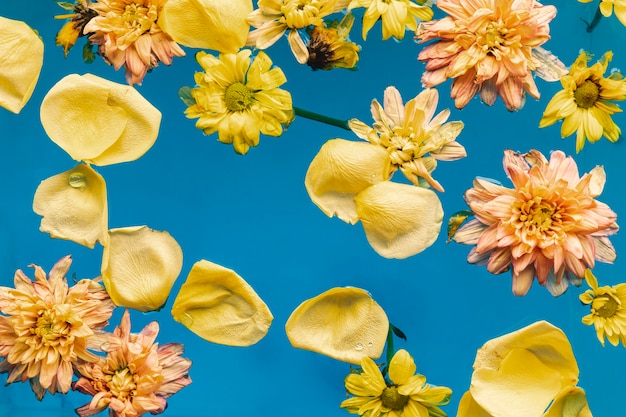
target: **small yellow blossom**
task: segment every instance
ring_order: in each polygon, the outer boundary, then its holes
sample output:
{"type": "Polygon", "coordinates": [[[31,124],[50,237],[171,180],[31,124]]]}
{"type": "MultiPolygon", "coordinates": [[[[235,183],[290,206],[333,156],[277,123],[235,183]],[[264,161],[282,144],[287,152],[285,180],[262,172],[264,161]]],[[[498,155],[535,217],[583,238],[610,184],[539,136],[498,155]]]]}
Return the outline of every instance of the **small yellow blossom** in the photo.
{"type": "Polygon", "coordinates": [[[391,158],[390,176],[398,169],[415,185],[419,185],[420,178],[426,180],[430,186],[439,191],[443,191],[443,187],[430,175],[437,165],[437,160],[450,161],[466,157],[465,148],[455,140],[465,126],[459,121],[445,123],[451,112],[447,109],[434,116],[438,101],[437,89],[426,89],[404,105],[399,92],[395,87],[388,87],[384,93],[384,108],[377,100],[373,100],[371,107],[374,120],[373,129],[357,119],[349,120],[349,126],[357,136],[385,149],[391,158]]]}
{"type": "Polygon", "coordinates": [[[345,379],[346,389],[353,397],[342,402],[340,406],[352,414],[370,417],[443,417],[447,415],[439,406],[445,405],[449,403],[452,390],[447,387],[432,386],[426,383],[425,375],[415,374],[416,366],[413,359],[406,350],[400,349],[394,355],[389,365],[387,381],[383,376],[379,368],[371,358],[364,356],[361,360],[361,373],[350,373],[345,379]]]}
{"type": "Polygon", "coordinates": [[[0,287],[0,358],[0,373],[8,373],[7,383],[29,381],[38,399],[42,399],[47,390],[52,394],[58,392],[65,393],[70,389],[73,373],[73,366],[77,360],[93,361],[99,358],[88,351],[88,339],[94,335],[94,331],[107,325],[114,307],[103,286],[90,279],[82,279],[69,289],[66,276],[72,261],[71,256],[65,256],[54,265],[48,276],[40,266],[31,265],[35,270],[35,282],[31,281],[21,270],[17,270],[14,279],[15,288],[0,287]]]}
{"type": "Polygon", "coordinates": [[[167,0],[99,0],[95,3],[91,3],[89,7],[99,14],[93,18],[85,25],[83,30],[85,34],[92,33],[89,38],[90,42],[99,46],[100,54],[117,70],[124,65],[126,69],[126,79],[130,85],[141,84],[147,72],[157,66],[160,61],[170,66],[173,56],[185,56],[184,52],[176,42],[166,33],[161,29],[157,22],[161,9],[167,0]]]}
{"type": "Polygon", "coordinates": [[[183,356],[183,345],[178,343],[169,343],[161,345],[154,343],[160,327],[156,321],[150,323],[138,334],[130,333],[131,327],[129,312],[125,310],[121,323],[109,337],[103,337],[102,350],[106,351],[106,358],[99,357],[92,362],[80,362],[75,366],[80,379],[71,386],[75,390],[93,396],[92,401],[75,410],[80,417],[92,416],[108,408],[110,417],[139,417],[149,413],[153,415],[162,413],[167,407],[167,399],[192,382],[187,374],[192,362],[183,356]]]}
{"type": "Polygon", "coordinates": [[[598,141],[603,135],[612,142],[616,142],[621,134],[621,130],[612,120],[611,115],[622,111],[614,101],[620,101],[626,99],[626,82],[620,72],[614,72],[605,79],[604,74],[612,57],[611,51],[604,54],[600,61],[590,67],[586,65],[592,56],[583,50],[572,66],[568,74],[560,78],[563,89],[554,96],[548,104],[539,125],[541,127],[549,126],[562,119],[561,136],[566,137],[576,132],[576,153],[582,150],[587,139],[592,143],[598,141]]]}
{"type": "Polygon", "coordinates": [[[423,0],[418,0],[417,3],[410,0],[352,0],[348,6],[348,10],[361,7],[366,8],[363,18],[362,29],[362,36],[365,41],[368,32],[378,20],[382,20],[382,35],[383,41],[393,36],[397,40],[403,39],[407,29],[414,33],[417,30],[418,20],[425,21],[431,20],[434,14],[432,9],[426,5],[422,5],[427,2],[423,0]]]}
{"type": "Polygon", "coordinates": [[[336,68],[340,68],[355,69],[359,56],[360,47],[349,40],[349,33],[354,22],[354,15],[348,12],[340,22],[334,21],[329,25],[325,21],[323,26],[316,26],[308,30],[310,39],[307,44],[308,56],[307,64],[314,70],[330,70],[336,68]]]}
{"type": "Polygon", "coordinates": [[[607,286],[599,287],[597,279],[588,268],[585,272],[585,279],[590,288],[579,296],[581,303],[591,306],[591,313],[583,318],[582,322],[587,325],[594,325],[598,339],[603,346],[606,337],[614,347],[621,341],[622,345],[626,347],[626,283],[621,283],[614,286],[607,286]]]}
{"type": "Polygon", "coordinates": [[[299,63],[304,64],[308,61],[308,51],[299,31],[310,26],[323,26],[323,18],[332,13],[337,12],[345,8],[346,0],[259,0],[257,9],[249,15],[248,21],[251,26],[257,28],[249,32],[247,44],[263,50],[273,45],[287,30],[289,44],[294,55],[299,63]]]}
{"type": "Polygon", "coordinates": [[[252,60],[250,50],[244,49],[235,54],[220,54],[219,58],[202,51],[196,54],[196,59],[205,72],[195,73],[196,88],[190,89],[193,103],[184,111],[188,118],[199,118],[195,126],[207,135],[218,132],[218,141],[227,144],[233,144],[235,152],[246,155],[250,147],[258,146],[261,134],[277,137],[283,133],[283,124],[289,124],[294,117],[290,92],[277,88],[286,82],[286,77],[280,68],[272,68],[272,60],[262,51],[252,60]]]}

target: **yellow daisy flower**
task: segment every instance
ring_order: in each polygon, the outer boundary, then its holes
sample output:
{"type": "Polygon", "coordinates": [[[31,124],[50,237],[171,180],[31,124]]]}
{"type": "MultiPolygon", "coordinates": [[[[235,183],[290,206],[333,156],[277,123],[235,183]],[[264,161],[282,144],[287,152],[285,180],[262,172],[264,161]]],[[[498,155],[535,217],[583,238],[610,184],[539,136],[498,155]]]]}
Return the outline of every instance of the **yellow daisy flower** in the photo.
{"type": "Polygon", "coordinates": [[[544,127],[551,125],[562,119],[561,134],[563,138],[571,135],[576,131],[576,153],[582,150],[587,139],[592,143],[598,141],[603,135],[612,142],[616,142],[622,133],[620,129],[613,121],[610,115],[623,111],[612,101],[620,101],[626,99],[626,82],[620,72],[613,72],[608,78],[603,77],[612,58],[612,51],[606,52],[600,60],[590,68],[586,66],[591,57],[590,53],[582,51],[568,73],[561,78],[561,83],[564,89],[558,92],[549,102],[541,120],[539,126],[544,127]]]}
{"type": "Polygon", "coordinates": [[[588,268],[585,272],[585,279],[587,283],[591,288],[579,296],[580,300],[583,304],[591,305],[591,313],[583,318],[582,322],[587,325],[594,325],[598,339],[604,347],[605,336],[614,347],[621,341],[622,345],[626,346],[626,283],[621,283],[614,286],[607,286],[599,287],[597,279],[588,268]]]}
{"type": "Polygon", "coordinates": [[[372,359],[366,356],[362,358],[361,365],[362,369],[360,373],[350,373],[345,380],[345,385],[348,392],[355,396],[342,402],[340,406],[353,414],[370,417],[423,417],[430,416],[443,417],[447,415],[439,406],[448,404],[452,392],[450,388],[444,387],[433,387],[426,383],[426,379],[423,375],[415,374],[416,367],[413,359],[406,350],[401,349],[396,352],[389,365],[388,382],[383,376],[379,368],[372,359]]]}
{"type": "Polygon", "coordinates": [[[233,144],[235,151],[240,154],[246,154],[250,148],[259,145],[260,133],[276,137],[282,134],[284,124],[288,124],[293,118],[292,100],[290,93],[277,87],[286,82],[286,77],[280,68],[271,68],[273,61],[262,51],[252,60],[250,50],[242,50],[236,54],[220,54],[219,58],[204,52],[199,52],[195,57],[205,71],[195,73],[196,88],[191,89],[192,103],[185,112],[188,118],[198,118],[196,127],[208,135],[218,131],[218,140],[223,143],[233,144]]]}
{"type": "MultiPolygon", "coordinates": [[[[348,10],[361,7],[366,8],[363,16],[362,29],[362,36],[365,41],[368,32],[378,20],[382,20],[382,37],[384,41],[392,36],[398,40],[403,39],[406,29],[415,32],[417,28],[418,19],[422,21],[430,21],[434,14],[432,9],[428,6],[416,4],[415,2],[408,0],[352,0],[348,6],[348,10]]],[[[418,3],[424,4],[426,1],[418,1],[418,3]]]]}
{"type": "Polygon", "coordinates": [[[323,26],[316,26],[308,31],[311,40],[307,43],[308,57],[307,64],[314,70],[330,70],[336,68],[340,68],[355,69],[359,56],[360,47],[349,40],[349,34],[354,22],[354,15],[348,12],[340,22],[335,20],[328,26],[325,21],[323,26]]]}

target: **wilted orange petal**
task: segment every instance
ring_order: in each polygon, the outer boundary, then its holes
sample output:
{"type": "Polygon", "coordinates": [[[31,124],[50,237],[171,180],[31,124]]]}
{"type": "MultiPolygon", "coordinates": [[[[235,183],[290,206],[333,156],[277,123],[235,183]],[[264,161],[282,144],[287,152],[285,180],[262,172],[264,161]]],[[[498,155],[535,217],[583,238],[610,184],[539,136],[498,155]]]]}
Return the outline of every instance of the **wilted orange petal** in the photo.
{"type": "Polygon", "coordinates": [[[233,346],[249,346],[256,343],[265,336],[273,319],[272,315],[268,307],[247,282],[234,271],[206,260],[202,260],[195,263],[180,290],[174,302],[172,309],[172,314],[175,320],[181,323],[199,336],[210,342],[233,346]]]}
{"type": "Polygon", "coordinates": [[[383,148],[364,142],[358,142],[341,139],[334,139],[326,142],[311,163],[306,175],[305,184],[308,193],[313,202],[326,214],[330,217],[337,215],[341,220],[353,224],[358,221],[354,199],[355,195],[373,184],[386,180],[389,174],[390,159],[383,148]]]}
{"type": "Polygon", "coordinates": [[[434,192],[425,188],[385,181],[367,188],[355,197],[357,214],[363,225],[368,241],[375,251],[386,258],[404,258],[417,254],[431,245],[438,238],[443,218],[443,212],[440,200],[434,192]]]}
{"type": "Polygon", "coordinates": [[[82,75],[70,74],[54,85],[44,98],[40,112],[41,121],[48,136],[74,159],[97,165],[106,165],[136,160],[144,154],[154,143],[158,134],[162,114],[132,87],[114,82],[89,74],[82,75]]]}
{"type": "Polygon", "coordinates": [[[86,165],[80,164],[70,170],[54,176],[42,181],[35,193],[33,204],[33,210],[42,217],[40,230],[49,234],[54,238],[67,239],[88,247],[93,248],[97,241],[104,245],[108,227],[106,185],[104,179],[90,167],[86,165]]]}
{"type": "Polygon", "coordinates": [[[253,9],[251,0],[168,0],[164,5],[160,13],[158,23],[165,33],[171,36],[173,40],[182,45],[195,48],[210,49],[225,53],[235,53],[245,45],[249,30],[247,18],[253,9]]]}
{"type": "Polygon", "coordinates": [[[37,33],[24,22],[0,17],[0,106],[14,113],[19,113],[30,98],[38,80],[43,63],[44,45],[37,33]]]}
{"type": "Polygon", "coordinates": [[[101,272],[105,286],[113,302],[118,306],[130,308],[145,312],[161,309],[166,302],[172,287],[182,268],[182,250],[174,238],[168,233],[164,231],[157,231],[144,226],[136,226],[109,230],[109,239],[104,248],[101,272]]]}
{"type": "Polygon", "coordinates": [[[388,319],[384,311],[372,298],[366,291],[358,288],[347,287],[345,288],[333,288],[315,297],[305,301],[293,311],[286,324],[287,335],[293,347],[317,352],[339,360],[359,365],[363,357],[378,358],[382,353],[386,341],[389,325],[388,319]]]}

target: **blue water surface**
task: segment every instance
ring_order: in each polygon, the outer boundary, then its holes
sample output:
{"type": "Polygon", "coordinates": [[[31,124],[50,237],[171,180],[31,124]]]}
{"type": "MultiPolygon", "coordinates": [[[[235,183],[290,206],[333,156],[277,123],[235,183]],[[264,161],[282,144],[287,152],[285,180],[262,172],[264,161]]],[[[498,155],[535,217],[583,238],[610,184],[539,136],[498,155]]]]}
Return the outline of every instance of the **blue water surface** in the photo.
{"type": "MultiPolygon", "coordinates": [[[[396,342],[396,348],[405,348],[414,356],[419,372],[427,376],[429,383],[451,387],[454,395],[444,410],[454,417],[461,395],[468,389],[476,350],[490,339],[540,320],[548,320],[568,334],[580,369],[579,386],[586,390],[591,410],[596,417],[625,415],[623,382],[626,369],[625,347],[600,346],[593,329],[580,323],[589,310],[577,298],[586,287],[572,288],[556,299],[536,283],[524,298],[512,295],[510,274],[492,276],[485,268],[465,262],[470,247],[446,242],[445,229],[429,250],[405,260],[386,260],[370,249],[361,226],[327,218],[308,198],[303,182],[308,165],[325,141],[332,138],[357,139],[351,132],[298,117],[281,138],[262,137],[260,145],[242,157],[212,136],[205,137],[184,114],[185,105],[176,96],[181,85],[193,85],[193,73],[201,69],[194,60],[195,50],[186,48],[187,57],[175,58],[172,67],[160,66],[147,76],[138,91],[164,114],[159,136],[153,148],[135,162],[96,168],[108,182],[109,228],[144,225],[171,233],[185,252],[183,270],[173,290],[175,295],[194,262],[204,258],[232,269],[248,281],[270,308],[275,318],[267,336],[251,348],[227,347],[206,342],[172,319],[169,312],[174,296],[159,313],[130,312],[135,332],[154,319],[160,321],[159,343],[181,342],[193,364],[190,373],[193,383],[169,399],[165,417],[223,416],[340,417],[350,415],[338,406],[346,397],[343,380],[350,370],[347,364],[314,353],[292,348],[283,329],[288,316],[301,302],[333,287],[352,286],[367,289],[409,340],[396,342]]],[[[88,66],[81,59],[82,39],[66,59],[53,41],[63,22],[52,17],[65,12],[52,1],[18,2],[0,1],[0,16],[25,21],[39,32],[46,46],[42,75],[30,101],[18,116],[0,108],[0,285],[13,286],[13,272],[34,262],[48,270],[62,255],[73,254],[72,274],[80,278],[99,276],[102,248],[89,249],[39,232],[39,216],[32,212],[32,198],[40,181],[71,168],[76,163],[47,137],[39,121],[39,106],[46,92],[65,75],[92,73],[124,84],[124,75],[98,59],[88,66]]],[[[582,173],[603,164],[608,180],[600,198],[621,216],[626,212],[624,189],[626,144],[601,140],[575,155],[574,138],[560,139],[559,125],[538,129],[542,111],[561,85],[537,79],[541,100],[528,99],[523,110],[508,113],[500,100],[491,108],[474,99],[461,111],[455,109],[449,97],[450,81],[440,86],[439,110],[451,108],[450,120],[462,120],[466,126],[457,140],[466,147],[468,156],[460,161],[440,163],[434,175],[447,190],[440,195],[446,216],[466,207],[462,196],[475,176],[494,178],[509,186],[501,164],[504,149],[549,151],[559,149],[575,157],[582,173]]],[[[342,119],[355,117],[370,124],[370,100],[381,99],[386,86],[395,85],[407,101],[421,91],[420,78],[425,66],[415,58],[421,49],[409,32],[402,42],[382,41],[380,21],[369,34],[367,42],[361,41],[360,10],[351,38],[362,45],[359,70],[314,71],[296,63],[284,38],[268,50],[269,56],[285,71],[294,105],[342,119]]],[[[592,20],[596,5],[563,0],[556,2],[558,13],[551,25],[552,39],[544,45],[569,66],[583,47],[598,58],[609,49],[615,53],[611,67],[626,69],[626,28],[614,17],[603,19],[593,33],[587,33],[581,18],[592,20]]],[[[14,384],[0,389],[0,416],[70,416],[91,397],[78,393],[50,396],[38,403],[27,384],[14,384]]],[[[619,257],[613,265],[598,264],[594,271],[603,286],[625,281],[623,254],[626,248],[623,232],[611,238],[619,257]]],[[[626,116],[617,113],[613,120],[626,128],[626,116]]],[[[120,321],[121,309],[116,309],[111,328],[120,321]]]]}

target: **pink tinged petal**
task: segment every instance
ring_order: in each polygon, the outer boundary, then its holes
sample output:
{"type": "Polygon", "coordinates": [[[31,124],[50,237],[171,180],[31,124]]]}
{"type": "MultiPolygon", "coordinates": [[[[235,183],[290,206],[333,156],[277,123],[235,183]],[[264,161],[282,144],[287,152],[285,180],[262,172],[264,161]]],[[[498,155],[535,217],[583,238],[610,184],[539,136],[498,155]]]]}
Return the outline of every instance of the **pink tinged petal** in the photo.
{"type": "Polygon", "coordinates": [[[485,229],[483,233],[478,240],[476,245],[476,250],[479,252],[486,252],[495,248],[498,246],[498,238],[497,240],[498,226],[492,226],[486,229],[485,229]]]}
{"type": "Polygon", "coordinates": [[[305,185],[310,198],[324,213],[330,217],[337,215],[341,220],[353,224],[359,221],[354,197],[360,192],[370,186],[384,181],[388,178],[390,167],[390,161],[386,151],[381,147],[372,145],[368,143],[349,141],[341,139],[334,139],[325,143],[311,163],[305,177],[305,185]]]}
{"type": "Polygon", "coordinates": [[[616,252],[612,244],[608,238],[604,236],[591,236],[594,242],[595,246],[595,259],[601,262],[608,263],[613,263],[616,258],[616,252]]]}
{"type": "Polygon", "coordinates": [[[471,264],[481,265],[486,265],[488,261],[491,254],[490,252],[483,253],[479,253],[477,252],[475,247],[473,247],[470,251],[467,258],[467,262],[471,264]]]}
{"type": "Polygon", "coordinates": [[[496,87],[495,79],[492,78],[482,83],[480,90],[480,97],[483,102],[484,103],[489,106],[492,106],[495,102],[498,96],[498,91],[496,87]]]}
{"type": "Polygon", "coordinates": [[[606,180],[606,175],[603,166],[596,166],[587,174],[591,176],[591,180],[589,184],[589,192],[591,197],[598,197],[602,193],[606,180]]]}
{"type": "Polygon", "coordinates": [[[476,219],[472,219],[466,223],[461,226],[453,236],[453,240],[458,243],[465,244],[476,244],[484,231],[488,227],[476,219]]]}
{"type": "Polygon", "coordinates": [[[499,248],[492,251],[488,261],[487,266],[488,271],[494,274],[499,274],[507,271],[511,265],[512,259],[510,250],[507,248],[499,248]]]}
{"type": "Polygon", "coordinates": [[[419,253],[433,244],[439,234],[443,217],[443,212],[440,200],[433,191],[414,186],[386,181],[369,187],[354,197],[358,218],[362,222],[368,241],[375,251],[384,257],[402,259],[419,253]]]}
{"type": "Polygon", "coordinates": [[[530,288],[534,279],[535,275],[535,269],[532,265],[529,266],[519,273],[512,272],[512,289],[513,293],[517,296],[522,296],[526,295],[530,288]]]}
{"type": "Polygon", "coordinates": [[[561,273],[561,277],[554,273],[554,270],[551,270],[547,278],[545,286],[552,296],[557,297],[563,294],[567,290],[569,282],[561,273]]]}

